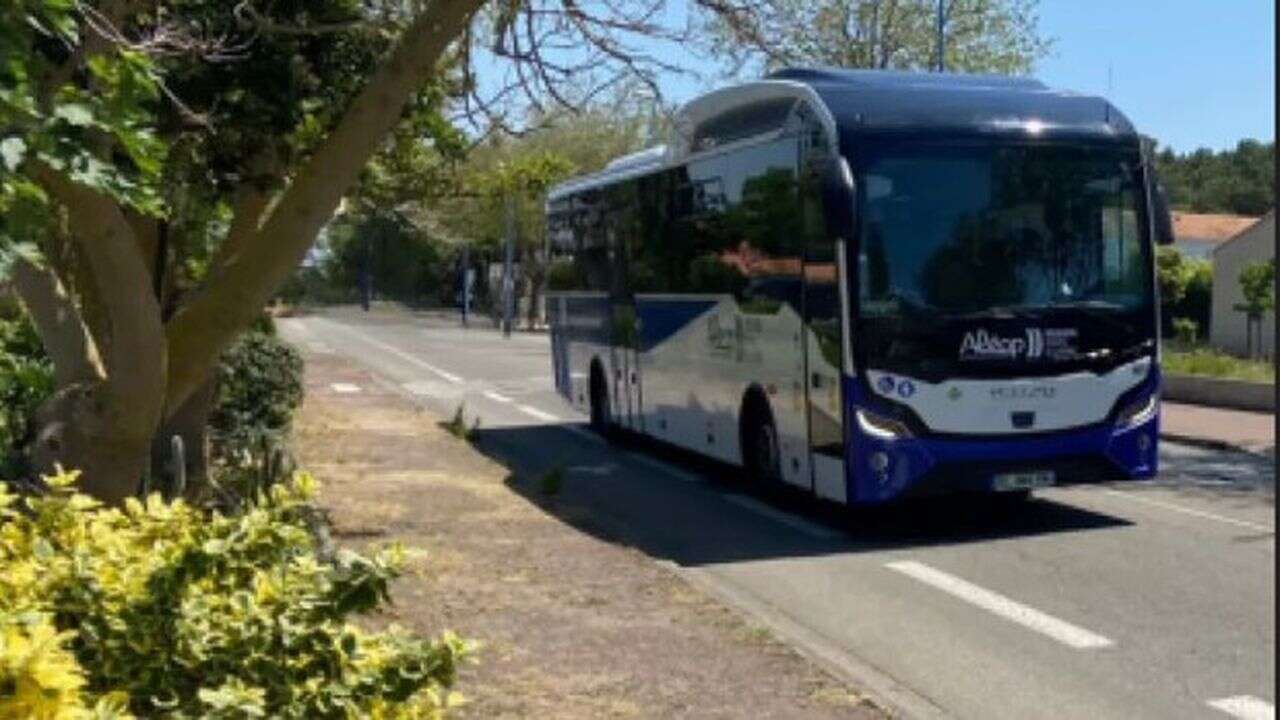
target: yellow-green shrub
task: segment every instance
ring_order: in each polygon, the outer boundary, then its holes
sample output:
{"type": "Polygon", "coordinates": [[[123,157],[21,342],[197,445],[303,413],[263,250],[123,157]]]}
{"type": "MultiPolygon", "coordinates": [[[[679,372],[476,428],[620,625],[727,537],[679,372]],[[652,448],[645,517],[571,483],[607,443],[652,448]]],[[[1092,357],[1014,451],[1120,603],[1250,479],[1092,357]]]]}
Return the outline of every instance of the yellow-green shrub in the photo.
{"type": "Polygon", "coordinates": [[[156,496],[114,510],[74,491],[74,472],[47,479],[52,491],[44,497],[18,498],[0,485],[0,720],[15,718],[436,718],[456,699],[449,692],[467,644],[449,634],[431,642],[394,628],[372,633],[353,626],[347,618],[376,609],[388,599],[388,585],[403,564],[403,552],[393,547],[369,557],[343,551],[331,562],[319,560],[307,520],[315,482],[304,473],[275,488],[253,509],[236,516],[210,514],[180,502],[165,503],[156,496]]]}

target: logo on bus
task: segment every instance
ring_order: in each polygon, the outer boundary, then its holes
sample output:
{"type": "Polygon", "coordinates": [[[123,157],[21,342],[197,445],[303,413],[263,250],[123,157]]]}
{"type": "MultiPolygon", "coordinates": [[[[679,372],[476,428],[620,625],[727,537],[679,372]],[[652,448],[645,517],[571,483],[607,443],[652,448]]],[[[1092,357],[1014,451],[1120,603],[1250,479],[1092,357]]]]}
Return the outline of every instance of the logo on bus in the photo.
{"type": "Polygon", "coordinates": [[[1024,335],[1012,336],[1005,336],[982,329],[966,332],[962,340],[959,354],[961,359],[985,360],[992,359],[1002,360],[1037,359],[1043,356],[1045,348],[1044,333],[1040,328],[1027,328],[1024,335]]]}

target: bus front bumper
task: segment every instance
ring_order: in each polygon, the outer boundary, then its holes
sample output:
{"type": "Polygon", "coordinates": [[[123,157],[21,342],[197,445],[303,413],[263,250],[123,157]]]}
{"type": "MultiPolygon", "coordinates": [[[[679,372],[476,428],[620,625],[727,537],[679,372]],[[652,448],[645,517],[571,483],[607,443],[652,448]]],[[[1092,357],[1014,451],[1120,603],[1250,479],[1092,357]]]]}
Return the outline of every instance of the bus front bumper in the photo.
{"type": "MultiPolygon", "coordinates": [[[[898,499],[963,492],[996,492],[999,477],[1035,475],[1041,478],[1052,476],[1053,484],[1060,485],[1153,477],[1158,469],[1158,440],[1160,419],[1158,411],[1141,423],[1125,425],[1103,423],[1085,428],[1023,436],[962,438],[908,437],[885,439],[866,434],[855,421],[847,423],[849,499],[856,503],[878,503],[898,499]]],[[[853,403],[847,412],[851,419],[858,407],[853,403]]]]}

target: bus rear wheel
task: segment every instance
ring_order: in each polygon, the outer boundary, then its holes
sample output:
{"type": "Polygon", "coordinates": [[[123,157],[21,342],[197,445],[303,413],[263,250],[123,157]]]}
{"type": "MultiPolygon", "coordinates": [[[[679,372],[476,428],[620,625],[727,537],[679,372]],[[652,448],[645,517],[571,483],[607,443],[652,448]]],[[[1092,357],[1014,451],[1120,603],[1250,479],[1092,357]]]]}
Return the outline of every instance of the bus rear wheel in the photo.
{"type": "Polygon", "coordinates": [[[781,481],[781,462],[777,430],[771,412],[766,403],[756,398],[750,398],[746,404],[742,428],[742,443],[743,463],[748,477],[753,483],[765,485],[781,481]]]}

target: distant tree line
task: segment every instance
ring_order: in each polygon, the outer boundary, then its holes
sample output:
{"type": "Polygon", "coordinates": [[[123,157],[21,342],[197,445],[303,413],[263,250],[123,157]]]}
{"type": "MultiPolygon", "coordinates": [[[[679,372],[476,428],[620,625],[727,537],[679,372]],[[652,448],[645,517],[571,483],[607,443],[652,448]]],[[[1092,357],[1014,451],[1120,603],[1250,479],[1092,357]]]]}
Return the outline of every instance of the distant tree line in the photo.
{"type": "Polygon", "coordinates": [[[1274,171],[1275,167],[1275,144],[1246,139],[1240,141],[1234,149],[1217,152],[1204,148],[1180,155],[1167,147],[1158,153],[1157,160],[1159,172],[1169,191],[1171,204],[1177,209],[1200,213],[1225,213],[1253,216],[1263,215],[1275,205],[1274,171]]]}

